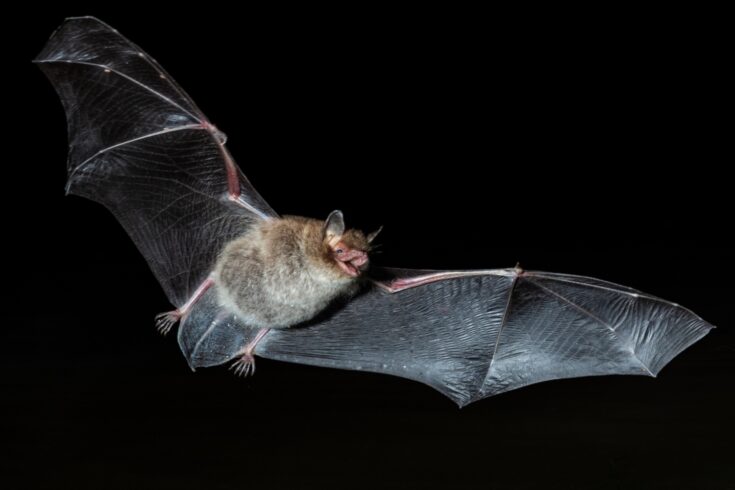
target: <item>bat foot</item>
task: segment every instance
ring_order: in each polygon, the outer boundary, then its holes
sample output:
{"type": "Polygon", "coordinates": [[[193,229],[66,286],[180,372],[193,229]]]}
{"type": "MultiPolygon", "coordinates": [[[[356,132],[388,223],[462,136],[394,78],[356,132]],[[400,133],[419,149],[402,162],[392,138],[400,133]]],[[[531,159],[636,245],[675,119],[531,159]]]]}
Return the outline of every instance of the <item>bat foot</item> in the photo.
{"type": "Polygon", "coordinates": [[[254,356],[251,352],[247,352],[243,354],[242,353],[241,357],[230,366],[230,370],[233,370],[236,376],[246,377],[255,373],[255,360],[254,356]]]}
{"type": "Polygon", "coordinates": [[[166,312],[158,314],[155,318],[155,322],[157,330],[164,336],[168,334],[171,329],[181,318],[181,314],[177,309],[172,311],[166,312]]]}

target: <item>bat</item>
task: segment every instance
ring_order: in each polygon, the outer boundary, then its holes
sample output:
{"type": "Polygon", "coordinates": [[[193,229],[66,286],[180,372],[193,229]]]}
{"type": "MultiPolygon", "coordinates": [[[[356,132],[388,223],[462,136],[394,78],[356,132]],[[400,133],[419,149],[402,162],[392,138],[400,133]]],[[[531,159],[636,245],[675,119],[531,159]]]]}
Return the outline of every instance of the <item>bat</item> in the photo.
{"type": "Polygon", "coordinates": [[[98,201],[113,213],[138,247],[175,309],[157,316],[156,324],[163,334],[178,324],[178,343],[191,369],[231,363],[238,374],[253,374],[256,356],[303,364],[392,374],[428,384],[462,406],[486,397],[547,380],[613,374],[655,376],[673,358],[708,333],[712,326],[684,307],[633,289],[594,278],[513,268],[488,270],[442,271],[371,267],[371,245],[377,234],[346,228],[343,214],[335,210],[324,220],[278,215],[255,190],[226,149],[226,138],[155,60],[108,25],[92,17],[68,18],[54,33],[35,61],[57,90],[67,115],[69,143],[67,192],[98,201]]]}

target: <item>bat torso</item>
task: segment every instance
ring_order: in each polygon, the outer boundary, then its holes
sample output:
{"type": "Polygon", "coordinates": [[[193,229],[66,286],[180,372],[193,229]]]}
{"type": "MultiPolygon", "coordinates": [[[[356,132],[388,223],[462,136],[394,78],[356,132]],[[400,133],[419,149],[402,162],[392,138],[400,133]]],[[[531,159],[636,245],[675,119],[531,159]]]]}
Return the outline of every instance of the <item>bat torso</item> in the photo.
{"type": "Polygon", "coordinates": [[[322,221],[298,217],[287,217],[264,221],[252,227],[249,231],[226,246],[215,267],[215,281],[220,302],[225,307],[232,310],[248,324],[262,328],[286,328],[311,319],[337,297],[355,292],[357,285],[356,281],[328,264],[322,240],[322,221]]]}

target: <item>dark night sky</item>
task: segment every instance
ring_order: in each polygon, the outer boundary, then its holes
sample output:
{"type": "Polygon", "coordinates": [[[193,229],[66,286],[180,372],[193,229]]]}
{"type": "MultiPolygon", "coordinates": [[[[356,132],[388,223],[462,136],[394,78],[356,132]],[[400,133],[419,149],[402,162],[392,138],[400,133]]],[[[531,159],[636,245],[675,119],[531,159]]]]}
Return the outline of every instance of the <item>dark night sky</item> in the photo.
{"type": "Polygon", "coordinates": [[[711,121],[718,99],[715,70],[681,30],[668,33],[648,22],[567,26],[524,15],[417,15],[318,12],[230,13],[214,8],[168,16],[71,9],[18,18],[19,30],[5,45],[10,47],[11,117],[5,138],[19,138],[23,146],[3,161],[12,173],[5,186],[9,277],[4,303],[1,433],[4,488],[242,488],[257,484],[271,488],[733,488],[735,325],[730,298],[734,297],[731,178],[723,175],[718,147],[725,130],[711,121]],[[66,144],[63,111],[50,85],[30,61],[65,15],[97,14],[151,54],[178,80],[215,124],[229,135],[229,148],[257,189],[279,213],[321,217],[342,208],[350,225],[371,229],[384,224],[382,265],[424,268],[486,268],[514,266],[592,276],[627,285],[687,306],[719,328],[668,365],[657,378],[612,377],[545,382],[459,409],[433,389],[404,379],[259,360],[255,378],[237,379],[223,367],[190,372],[173,339],[158,336],[151,318],[170,306],[132,243],[107,211],[78,197],[64,197],[66,144]]]}

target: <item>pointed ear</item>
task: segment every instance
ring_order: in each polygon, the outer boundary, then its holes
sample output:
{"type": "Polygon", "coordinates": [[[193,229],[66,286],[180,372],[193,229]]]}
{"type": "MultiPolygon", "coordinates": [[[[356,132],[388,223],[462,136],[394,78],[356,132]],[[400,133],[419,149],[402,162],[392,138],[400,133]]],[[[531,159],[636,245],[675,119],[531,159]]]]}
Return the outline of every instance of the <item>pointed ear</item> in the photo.
{"type": "Polygon", "coordinates": [[[330,213],[325,222],[323,230],[324,239],[330,242],[335,238],[339,239],[344,234],[345,228],[344,220],[342,212],[338,210],[335,210],[330,213]]]}
{"type": "Polygon", "coordinates": [[[381,232],[383,228],[382,224],[378,229],[372,232],[367,235],[367,239],[368,243],[372,243],[373,241],[379,234],[381,232]]]}

